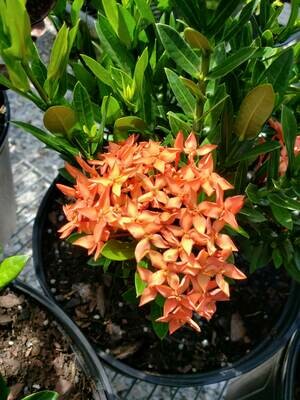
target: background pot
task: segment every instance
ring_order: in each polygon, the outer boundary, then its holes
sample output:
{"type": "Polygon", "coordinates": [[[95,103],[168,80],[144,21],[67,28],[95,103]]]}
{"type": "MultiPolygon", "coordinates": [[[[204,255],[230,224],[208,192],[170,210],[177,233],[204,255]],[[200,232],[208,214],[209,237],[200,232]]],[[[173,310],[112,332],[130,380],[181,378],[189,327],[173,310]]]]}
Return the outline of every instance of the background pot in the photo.
{"type": "Polygon", "coordinates": [[[86,376],[91,378],[94,385],[94,400],[116,400],[116,398],[113,394],[112,389],[102,365],[95,352],[85,337],[78,328],[60,308],[49,299],[30,287],[19,281],[16,281],[12,286],[13,290],[20,292],[36,302],[50,314],[52,315],[62,329],[62,332],[66,334],[71,340],[71,345],[72,349],[76,355],[83,372],[86,376]]]}
{"type": "MultiPolygon", "coordinates": [[[[277,354],[280,349],[284,347],[290,337],[296,328],[296,317],[300,306],[299,285],[293,284],[289,298],[280,318],[269,337],[263,341],[252,351],[231,366],[205,373],[197,374],[175,375],[157,375],[140,371],[129,366],[99,349],[98,353],[101,359],[105,361],[113,370],[122,375],[137,380],[149,383],[153,385],[160,385],[178,388],[179,387],[195,387],[209,385],[239,377],[248,372],[254,370],[261,365],[277,354]]],[[[46,295],[54,299],[46,280],[45,273],[46,266],[42,257],[42,247],[41,245],[44,228],[50,207],[54,200],[57,192],[56,183],[64,180],[59,176],[53,183],[46,194],[39,208],[35,221],[33,232],[33,251],[34,263],[38,279],[41,286],[46,295]]]]}
{"type": "Polygon", "coordinates": [[[12,173],[9,154],[8,137],[8,133],[10,113],[9,105],[7,96],[4,91],[0,91],[0,109],[3,117],[3,123],[0,122],[0,199],[0,245],[5,245],[15,229],[16,221],[16,206],[13,185],[12,173]]]}

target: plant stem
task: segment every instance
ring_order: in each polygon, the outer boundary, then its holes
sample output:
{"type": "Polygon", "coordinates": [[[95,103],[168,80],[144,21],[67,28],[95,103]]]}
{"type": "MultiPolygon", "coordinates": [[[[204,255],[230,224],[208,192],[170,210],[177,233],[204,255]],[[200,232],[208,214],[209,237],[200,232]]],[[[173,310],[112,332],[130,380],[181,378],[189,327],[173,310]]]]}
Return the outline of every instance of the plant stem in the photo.
{"type": "Polygon", "coordinates": [[[46,104],[47,105],[49,105],[49,99],[45,91],[36,78],[32,72],[32,71],[28,63],[29,62],[22,62],[22,65],[29,79],[37,91],[41,98],[46,104]]]}

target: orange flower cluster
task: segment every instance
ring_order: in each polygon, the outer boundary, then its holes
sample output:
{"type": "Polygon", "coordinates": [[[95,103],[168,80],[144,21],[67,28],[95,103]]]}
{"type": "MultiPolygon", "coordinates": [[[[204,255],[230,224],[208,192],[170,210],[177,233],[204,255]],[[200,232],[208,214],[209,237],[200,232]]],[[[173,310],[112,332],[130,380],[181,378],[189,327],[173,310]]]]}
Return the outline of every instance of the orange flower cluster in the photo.
{"type": "Polygon", "coordinates": [[[224,199],[224,191],[232,188],[231,184],[214,172],[213,158],[211,152],[216,148],[215,144],[198,147],[195,135],[191,133],[185,141],[181,131],[177,136],[173,148],[165,147],[154,141],[136,143],[136,136],[131,136],[123,143],[110,143],[107,152],[99,155],[98,159],[86,162],[77,158],[83,172],[69,165],[65,167],[76,180],[74,187],[57,185],[65,195],[73,197],[73,201],[63,207],[68,223],[60,229],[61,237],[65,238],[74,231],[85,234],[74,243],[85,248],[97,259],[104,244],[124,232],[136,241],[135,254],[138,273],[146,285],[140,300],[140,306],[152,301],[160,294],[165,298],[163,316],[157,321],[169,323],[169,332],[172,333],[186,323],[199,332],[199,325],[192,319],[194,313],[209,320],[216,310],[216,301],[229,300],[229,285],[225,277],[236,279],[246,279],[245,275],[227,260],[237,249],[229,236],[220,232],[226,223],[236,230],[238,226],[235,216],[243,206],[243,196],[235,196],[224,199]],[[147,269],[138,265],[145,258],[152,264],[147,269]],[[200,196],[207,199],[201,201],[200,196]]]}

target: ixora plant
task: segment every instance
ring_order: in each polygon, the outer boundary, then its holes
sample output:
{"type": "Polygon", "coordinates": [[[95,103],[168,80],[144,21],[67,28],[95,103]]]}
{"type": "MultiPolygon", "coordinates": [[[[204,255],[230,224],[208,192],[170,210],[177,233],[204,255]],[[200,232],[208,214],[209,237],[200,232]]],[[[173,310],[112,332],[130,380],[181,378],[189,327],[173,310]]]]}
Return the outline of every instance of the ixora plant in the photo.
{"type": "MultiPolygon", "coordinates": [[[[63,173],[73,184],[58,186],[69,199],[63,210],[68,221],[60,231],[61,236],[87,249],[94,259],[87,264],[98,268],[81,273],[79,285],[75,281],[75,254],[72,260],[62,258],[68,243],[62,242],[60,257],[52,268],[53,248],[60,248],[56,237],[50,242],[45,228],[37,253],[45,258],[37,261],[57,283],[57,296],[62,293],[68,298],[70,287],[74,285],[71,296],[83,292],[85,306],[92,291],[79,290],[86,276],[96,276],[97,299],[92,298],[88,307],[99,302],[97,319],[85,317],[80,298],[73,315],[83,330],[89,325],[93,343],[102,344],[109,334],[108,352],[118,350],[131,308],[126,318],[108,325],[105,309],[118,304],[119,296],[134,303],[138,294],[142,307],[134,311],[135,316],[143,309],[147,315],[140,324],[147,328],[149,313],[156,333],[162,339],[169,331],[175,333],[162,342],[149,335],[154,357],[144,364],[145,353],[132,357],[127,364],[148,371],[153,360],[157,365],[155,372],[169,374],[172,362],[169,358],[179,334],[187,335],[192,351],[180,350],[181,365],[170,372],[189,372],[196,364],[195,373],[219,368],[244,356],[262,342],[274,326],[290,292],[288,278],[284,271],[270,268],[270,263],[279,268],[282,264],[292,276],[299,280],[299,167],[297,113],[299,45],[291,45],[288,38],[297,28],[297,1],[292,1],[292,11],[286,26],[280,26],[277,20],[281,7],[278,2],[225,0],[201,2],[192,1],[149,2],[145,0],[119,1],[100,1],[95,27],[98,37],[91,39],[79,20],[82,1],[72,1],[70,16],[63,13],[65,1],[58,1],[54,20],[59,30],[47,66],[42,62],[30,36],[23,0],[11,2],[2,0],[5,12],[0,14],[0,50],[9,75],[0,77],[1,83],[30,99],[44,111],[45,131],[21,121],[17,124],[61,154],[68,163],[63,173]],[[241,312],[240,304],[227,314],[225,336],[220,315],[216,317],[216,302],[220,300],[219,309],[234,302],[224,302],[241,290],[252,280],[245,297],[261,301],[245,334],[240,336],[241,352],[233,341],[229,344],[231,320],[241,312]],[[15,4],[23,24],[23,35],[16,34],[10,24],[11,4],[15,4]],[[195,345],[204,331],[212,345],[206,352],[195,345]],[[262,307],[279,312],[272,318],[263,319],[262,307]],[[123,292],[135,281],[134,296],[123,292]],[[114,285],[116,276],[124,277],[124,286],[114,285]],[[115,289],[114,297],[103,295],[106,288],[115,289]],[[207,355],[214,348],[220,352],[213,360],[207,355]],[[58,285],[66,278],[68,294],[58,285]],[[271,292],[276,293],[276,300],[265,301],[271,292]],[[194,334],[190,327],[203,329],[201,335],[194,334]],[[281,281],[286,290],[273,289],[281,281]],[[153,5],[159,7],[160,15],[153,14],[153,5]],[[156,362],[162,353],[168,362],[156,362]],[[214,315],[210,324],[203,324],[203,319],[209,319],[214,315]],[[260,321],[270,324],[260,330],[260,321]],[[205,354],[203,364],[196,359],[205,354]],[[214,324],[213,333],[205,331],[214,324]],[[245,280],[235,285],[236,278],[245,280]],[[24,47],[24,37],[30,43],[24,47]],[[250,273],[260,269],[252,278],[250,273]],[[238,247],[242,261],[237,257],[238,247]]],[[[78,260],[81,271],[86,267],[88,256],[78,260]]],[[[292,325],[287,322],[283,336],[292,325]]],[[[140,329],[133,340],[144,334],[140,329]]],[[[51,208],[57,205],[51,196],[51,208]]],[[[249,311],[251,300],[243,308],[249,311]]],[[[269,356],[269,342],[264,356],[269,356]]]]}
{"type": "MultiPolygon", "coordinates": [[[[217,147],[213,145],[198,146],[196,136],[192,134],[185,140],[181,131],[177,136],[173,147],[166,147],[155,141],[137,142],[135,136],[131,136],[124,143],[109,143],[107,152],[100,154],[97,159],[86,162],[81,159],[77,159],[85,174],[69,165],[65,168],[76,181],[74,188],[58,184],[59,189],[74,200],[64,207],[64,212],[69,222],[60,229],[62,239],[74,232],[81,234],[73,243],[88,249],[88,253],[97,261],[101,254],[111,260],[127,260],[135,257],[134,267],[137,296],[141,296],[140,305],[156,300],[159,295],[162,299],[163,313],[155,322],[169,323],[169,332],[172,333],[186,323],[199,332],[201,327],[192,319],[194,312],[209,321],[216,310],[215,302],[229,299],[229,285],[226,278],[237,279],[246,279],[245,275],[234,266],[229,260],[237,249],[229,235],[221,233],[226,223],[234,229],[239,229],[235,217],[243,205],[243,196],[224,197],[224,191],[232,189],[232,185],[214,171],[212,151],[217,147]]],[[[113,267],[122,268],[121,263],[113,267]]]]}

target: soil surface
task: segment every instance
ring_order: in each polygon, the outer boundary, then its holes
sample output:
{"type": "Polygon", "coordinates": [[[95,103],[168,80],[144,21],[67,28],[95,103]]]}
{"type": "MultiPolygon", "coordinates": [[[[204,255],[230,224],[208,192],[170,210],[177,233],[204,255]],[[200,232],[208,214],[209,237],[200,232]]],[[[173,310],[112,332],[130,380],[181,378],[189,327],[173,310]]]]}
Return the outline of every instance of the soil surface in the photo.
{"type": "Polygon", "coordinates": [[[90,383],[78,367],[76,359],[67,340],[59,330],[53,318],[38,305],[21,294],[14,292],[9,288],[0,293],[0,373],[5,379],[11,390],[9,400],[18,400],[29,394],[45,389],[54,390],[60,393],[63,400],[80,400],[93,399],[90,383]]]}
{"type": "MultiPolygon", "coordinates": [[[[105,275],[102,267],[92,267],[87,264],[88,259],[85,251],[80,248],[58,238],[57,229],[65,222],[61,210],[61,204],[66,201],[57,193],[49,211],[43,238],[42,249],[47,281],[53,295],[75,322],[79,325],[90,340],[102,349],[136,368],[157,373],[192,373],[212,370],[218,368],[228,366],[249,352],[265,338],[276,334],[274,326],[281,314],[289,294],[290,281],[283,269],[266,268],[258,271],[245,281],[241,281],[231,286],[231,301],[218,304],[217,312],[209,323],[202,319],[197,321],[203,331],[199,334],[188,328],[183,328],[162,341],[153,333],[149,316],[149,308],[131,304],[127,302],[129,295],[123,295],[133,284],[133,279],[130,275],[125,281],[119,276],[123,273],[118,265],[110,265],[105,275]]],[[[237,266],[241,267],[240,263],[236,262],[237,266]]]]}

